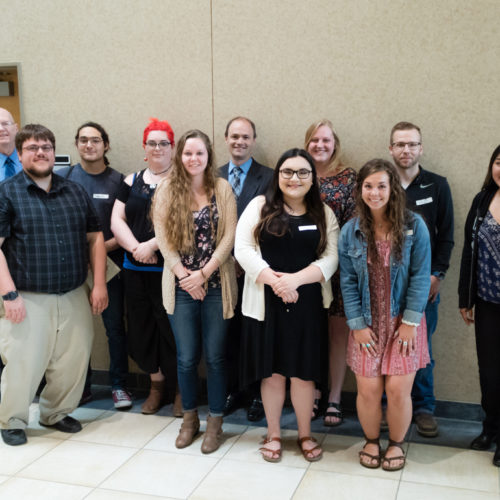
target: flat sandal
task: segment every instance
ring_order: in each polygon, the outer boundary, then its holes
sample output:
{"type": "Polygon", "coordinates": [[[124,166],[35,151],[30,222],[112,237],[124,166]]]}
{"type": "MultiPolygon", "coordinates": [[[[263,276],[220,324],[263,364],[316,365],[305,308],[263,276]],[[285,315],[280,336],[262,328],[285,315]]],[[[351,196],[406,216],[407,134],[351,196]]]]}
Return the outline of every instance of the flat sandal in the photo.
{"type": "Polygon", "coordinates": [[[386,471],[397,471],[403,469],[406,463],[406,459],[402,445],[404,444],[404,440],[399,442],[389,439],[387,450],[391,447],[396,447],[401,449],[402,453],[400,456],[390,457],[384,456],[382,465],[382,469],[386,471]],[[397,461],[398,460],[402,460],[401,464],[394,466],[391,465],[393,461],[397,461]]]}
{"type": "Polygon", "coordinates": [[[367,468],[372,469],[380,468],[382,457],[379,439],[381,437],[370,439],[365,436],[365,440],[366,440],[365,444],[362,449],[359,453],[360,465],[367,468]],[[376,456],[365,451],[364,452],[364,448],[369,444],[374,444],[378,446],[379,452],[376,456]],[[364,457],[370,458],[370,462],[366,462],[361,459],[364,457]],[[375,463],[371,463],[374,459],[375,463]]]}
{"type": "Polygon", "coordinates": [[[298,446],[305,460],[309,462],[315,462],[321,460],[323,452],[319,444],[309,449],[303,449],[302,444],[306,441],[311,441],[317,443],[316,439],[310,436],[305,436],[307,437],[298,438],[297,441],[298,446]],[[309,456],[310,453],[317,449],[321,450],[319,454],[315,456],[309,456]]]}
{"type": "Polygon", "coordinates": [[[273,441],[279,442],[281,447],[277,450],[270,449],[265,446],[258,448],[262,455],[262,457],[265,461],[273,463],[277,463],[281,461],[282,455],[281,442],[281,438],[277,437],[271,437],[264,440],[262,444],[267,444],[273,441]],[[261,452],[267,452],[272,454],[272,456],[268,456],[261,452]],[[277,455],[276,457],[273,455],[277,455]]]}

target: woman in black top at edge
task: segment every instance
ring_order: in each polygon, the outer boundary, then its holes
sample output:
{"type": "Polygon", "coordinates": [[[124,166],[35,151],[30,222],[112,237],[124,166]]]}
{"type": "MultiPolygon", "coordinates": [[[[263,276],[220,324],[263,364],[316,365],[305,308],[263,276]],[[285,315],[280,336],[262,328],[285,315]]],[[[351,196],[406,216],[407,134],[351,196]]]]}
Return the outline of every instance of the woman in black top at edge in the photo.
{"type": "Polygon", "coordinates": [[[500,468],[500,365],[499,361],[500,353],[500,254],[500,144],[494,151],[491,157],[486,177],[481,190],[475,197],[466,220],[464,244],[461,263],[459,286],[459,306],[462,317],[467,325],[474,324],[475,330],[481,393],[481,404],[486,415],[481,434],[472,441],[471,448],[477,450],[488,450],[493,442],[497,443],[493,460],[494,465],[500,468]]]}

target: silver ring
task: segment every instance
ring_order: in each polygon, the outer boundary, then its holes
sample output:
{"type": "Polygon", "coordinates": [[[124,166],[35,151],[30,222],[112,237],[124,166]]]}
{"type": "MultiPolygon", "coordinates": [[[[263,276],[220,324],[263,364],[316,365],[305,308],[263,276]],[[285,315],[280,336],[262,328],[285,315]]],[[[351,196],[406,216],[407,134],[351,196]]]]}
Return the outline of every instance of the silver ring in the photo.
{"type": "Polygon", "coordinates": [[[365,348],[367,347],[366,344],[362,343],[361,346],[365,348]]]}
{"type": "Polygon", "coordinates": [[[408,344],[407,340],[406,342],[405,340],[403,343],[404,346],[407,346],[408,344]]]}

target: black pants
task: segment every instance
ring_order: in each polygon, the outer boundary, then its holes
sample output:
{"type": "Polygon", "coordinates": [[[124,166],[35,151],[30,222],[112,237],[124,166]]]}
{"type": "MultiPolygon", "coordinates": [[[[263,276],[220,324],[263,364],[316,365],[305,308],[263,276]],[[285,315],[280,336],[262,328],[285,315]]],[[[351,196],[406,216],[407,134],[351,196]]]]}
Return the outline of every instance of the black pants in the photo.
{"type": "MultiPolygon", "coordinates": [[[[475,326],[476,342],[479,370],[481,394],[481,404],[486,416],[482,426],[485,433],[492,434],[496,434],[500,432],[500,304],[493,303],[484,301],[476,297],[475,314],[475,326]]],[[[497,435],[497,443],[500,443],[500,435],[497,435]]]]}
{"type": "Polygon", "coordinates": [[[150,374],[155,373],[160,369],[165,377],[167,402],[173,400],[177,383],[176,356],[176,349],[175,342],[166,311],[163,305],[161,284],[162,272],[137,271],[125,269],[123,271],[125,297],[127,312],[128,332],[127,330],[129,355],[138,365],[144,371],[150,374]]]}

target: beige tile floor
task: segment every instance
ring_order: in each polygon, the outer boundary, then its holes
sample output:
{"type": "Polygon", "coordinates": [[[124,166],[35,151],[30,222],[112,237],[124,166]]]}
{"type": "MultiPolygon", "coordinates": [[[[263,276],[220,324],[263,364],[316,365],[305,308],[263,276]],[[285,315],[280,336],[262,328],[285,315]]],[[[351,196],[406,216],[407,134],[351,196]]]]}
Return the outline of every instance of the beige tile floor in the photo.
{"type": "Polygon", "coordinates": [[[500,498],[500,470],[491,464],[492,453],[411,442],[407,444],[407,466],[403,471],[392,473],[362,468],[358,463],[357,453],[363,443],[359,437],[322,433],[315,434],[325,450],[323,460],[311,464],[304,461],[295,444],[296,433],[292,430],[283,430],[284,454],[280,464],[270,464],[262,460],[257,450],[266,428],[225,423],[224,443],[216,453],[206,456],[200,452],[201,437],[197,438],[193,445],[178,451],[173,444],[181,421],[168,416],[153,416],[91,408],[79,408],[73,414],[85,427],[80,433],[72,435],[51,431],[39,426],[37,403],[30,408],[30,424],[28,430],[28,445],[11,448],[0,441],[0,499],[72,500],[81,499],[101,500],[204,499],[214,500],[317,499],[417,500],[426,499],[483,500],[500,498]]]}

